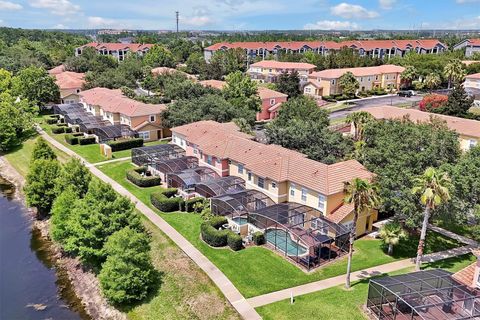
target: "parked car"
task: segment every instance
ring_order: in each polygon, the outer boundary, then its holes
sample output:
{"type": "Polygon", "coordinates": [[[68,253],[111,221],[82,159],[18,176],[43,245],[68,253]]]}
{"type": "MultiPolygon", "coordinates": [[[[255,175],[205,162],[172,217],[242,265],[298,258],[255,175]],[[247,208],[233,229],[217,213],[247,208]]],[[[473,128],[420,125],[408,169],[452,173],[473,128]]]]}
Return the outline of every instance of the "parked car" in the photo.
{"type": "Polygon", "coordinates": [[[405,97],[411,97],[416,95],[415,91],[411,90],[403,90],[398,92],[398,96],[405,97]]]}

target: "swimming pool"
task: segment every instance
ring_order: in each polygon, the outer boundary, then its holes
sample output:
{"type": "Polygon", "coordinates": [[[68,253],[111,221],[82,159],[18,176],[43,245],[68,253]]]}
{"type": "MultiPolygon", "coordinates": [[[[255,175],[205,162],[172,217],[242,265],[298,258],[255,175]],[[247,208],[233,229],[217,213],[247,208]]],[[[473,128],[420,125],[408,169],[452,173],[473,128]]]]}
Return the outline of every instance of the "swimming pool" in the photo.
{"type": "Polygon", "coordinates": [[[276,246],[279,251],[285,252],[285,243],[286,241],[287,253],[290,256],[296,256],[298,253],[298,257],[307,253],[307,248],[304,247],[298,244],[294,241],[291,238],[284,230],[278,229],[268,229],[265,234],[266,240],[274,246],[276,241],[277,246],[276,246]]]}
{"type": "Polygon", "coordinates": [[[233,221],[239,225],[244,225],[248,223],[248,222],[247,218],[243,217],[236,217],[232,218],[232,220],[233,221]]]}

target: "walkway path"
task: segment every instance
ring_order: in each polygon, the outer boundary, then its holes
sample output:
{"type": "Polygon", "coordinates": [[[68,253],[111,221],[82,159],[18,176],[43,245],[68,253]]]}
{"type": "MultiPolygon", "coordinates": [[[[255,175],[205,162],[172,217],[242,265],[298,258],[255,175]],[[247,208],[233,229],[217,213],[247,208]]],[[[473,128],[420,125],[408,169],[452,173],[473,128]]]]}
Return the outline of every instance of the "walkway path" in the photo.
{"type": "Polygon", "coordinates": [[[104,161],[95,163],[88,163],[87,167],[88,166],[98,166],[111,163],[114,162],[118,162],[127,160],[131,159],[130,155],[129,157],[118,158],[104,161]]]}
{"type": "Polygon", "coordinates": [[[468,245],[477,246],[479,246],[480,244],[476,241],[452,232],[431,224],[428,224],[428,229],[432,230],[445,236],[453,239],[468,245]]]}
{"type": "Polygon", "coordinates": [[[70,156],[80,158],[93,174],[103,181],[110,184],[119,193],[127,197],[135,203],[137,209],[141,212],[173,241],[208,275],[225,296],[238,313],[245,319],[252,320],[261,319],[260,315],[254,309],[241,294],[229,279],[206,257],[187,240],[163,219],[118,183],[93,166],[84,159],[71,150],[55,140],[39,128],[39,132],[45,140],[70,156]]]}

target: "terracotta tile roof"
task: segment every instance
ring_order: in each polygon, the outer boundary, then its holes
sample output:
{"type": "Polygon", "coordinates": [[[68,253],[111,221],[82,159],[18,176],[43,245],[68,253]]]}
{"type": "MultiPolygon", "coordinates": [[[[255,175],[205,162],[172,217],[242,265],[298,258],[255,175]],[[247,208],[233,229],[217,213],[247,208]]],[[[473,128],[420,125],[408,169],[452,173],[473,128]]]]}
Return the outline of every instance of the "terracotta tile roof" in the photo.
{"type": "Polygon", "coordinates": [[[350,68],[332,69],[328,69],[316,72],[311,73],[308,77],[313,79],[316,78],[337,79],[347,72],[352,72],[356,77],[364,76],[368,76],[384,74],[389,73],[401,73],[406,69],[400,66],[394,65],[380,65],[382,66],[366,67],[350,68]]]}
{"type": "Polygon", "coordinates": [[[147,104],[128,98],[122,94],[121,90],[117,89],[114,90],[105,88],[95,88],[84,91],[79,94],[84,102],[90,105],[97,105],[107,112],[118,113],[131,117],[158,114],[165,110],[166,106],[163,104],[147,104]]]}
{"type": "Polygon", "coordinates": [[[289,95],[264,87],[258,87],[258,94],[260,98],[260,99],[265,100],[263,99],[282,98],[287,98],[288,96],[289,95]]]}
{"type": "Polygon", "coordinates": [[[271,60],[263,60],[250,65],[253,67],[267,68],[276,69],[283,69],[308,70],[312,70],[316,68],[316,66],[312,64],[307,63],[293,62],[283,62],[271,60]]]}
{"type": "Polygon", "coordinates": [[[480,63],[480,60],[464,60],[461,62],[467,66],[472,65],[470,64],[480,63]]]}
{"type": "Polygon", "coordinates": [[[321,83],[315,79],[309,79],[307,83],[306,84],[306,85],[310,84],[317,88],[321,88],[323,87],[321,83]]]}
{"type": "Polygon", "coordinates": [[[212,87],[217,89],[222,90],[226,83],[225,81],[217,80],[202,80],[204,81],[199,81],[199,83],[206,87],[212,87]]]}
{"type": "Polygon", "coordinates": [[[153,68],[151,71],[153,75],[170,74],[179,73],[185,76],[189,79],[193,80],[197,80],[195,76],[179,70],[173,68],[165,67],[156,67],[158,68],[153,68]]]}
{"type": "Polygon", "coordinates": [[[307,158],[304,154],[275,145],[267,145],[253,141],[250,136],[243,134],[243,137],[233,123],[222,124],[211,121],[202,121],[171,129],[173,132],[184,135],[188,141],[197,145],[206,154],[224,159],[228,159],[243,164],[245,168],[262,177],[271,179],[278,182],[290,181],[326,195],[334,194],[343,191],[343,183],[357,177],[371,180],[373,174],[367,170],[356,160],[351,160],[328,165],[307,158]]]}
{"type": "Polygon", "coordinates": [[[469,45],[474,46],[480,46],[480,38],[476,38],[478,39],[467,39],[469,45]]]}
{"type": "Polygon", "coordinates": [[[273,112],[276,111],[281,107],[282,103],[280,102],[281,103],[277,103],[270,107],[268,109],[269,112],[273,112]]]}
{"type": "Polygon", "coordinates": [[[339,223],[349,215],[354,209],[354,208],[353,204],[342,204],[336,209],[334,211],[327,215],[328,219],[336,223],[339,223]]]}
{"type": "Polygon", "coordinates": [[[100,43],[92,42],[80,47],[80,48],[91,47],[95,48],[96,50],[100,50],[105,49],[111,51],[124,50],[128,50],[132,52],[145,51],[146,49],[150,49],[153,45],[154,44],[141,44],[135,43],[131,44],[115,43],[100,43]]]}
{"type": "Polygon", "coordinates": [[[418,122],[428,122],[432,116],[437,117],[445,121],[450,129],[453,130],[462,135],[480,138],[480,121],[449,116],[425,112],[418,110],[401,108],[390,106],[379,106],[377,107],[371,107],[362,109],[362,111],[368,112],[373,115],[377,119],[400,119],[406,116],[409,116],[410,120],[418,122]]]}
{"type": "Polygon", "coordinates": [[[465,79],[469,79],[469,80],[473,79],[476,80],[480,80],[480,73],[474,73],[476,74],[471,74],[466,76],[465,79]]]}
{"type": "Polygon", "coordinates": [[[63,71],[65,72],[57,73],[53,74],[56,80],[56,84],[58,85],[61,90],[68,89],[78,89],[82,88],[82,87],[85,82],[84,77],[85,77],[84,73],[75,73],[77,72],[63,71]]]}
{"type": "Polygon", "coordinates": [[[65,68],[63,64],[60,65],[55,67],[47,71],[51,75],[53,75],[64,72],[65,70],[65,68]]]}
{"type": "Polygon", "coordinates": [[[474,278],[476,266],[477,262],[475,262],[463,269],[452,275],[452,278],[461,283],[469,287],[475,288],[476,287],[476,283],[474,282],[474,278]]]}

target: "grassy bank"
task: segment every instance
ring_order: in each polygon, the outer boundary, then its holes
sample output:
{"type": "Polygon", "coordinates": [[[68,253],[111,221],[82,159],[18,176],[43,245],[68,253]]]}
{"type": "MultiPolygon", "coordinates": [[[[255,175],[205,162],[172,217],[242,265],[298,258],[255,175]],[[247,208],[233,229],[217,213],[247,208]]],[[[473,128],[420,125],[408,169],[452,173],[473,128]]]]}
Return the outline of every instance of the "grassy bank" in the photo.
{"type": "MultiPolygon", "coordinates": [[[[294,304],[290,304],[290,300],[285,300],[257,308],[257,312],[266,320],[298,319],[307,320],[322,319],[337,320],[350,319],[354,320],[367,319],[362,310],[362,307],[366,302],[368,291],[368,279],[353,283],[351,290],[346,290],[341,286],[336,287],[301,296],[296,297],[294,304]]],[[[473,255],[469,254],[464,256],[447,259],[435,263],[423,265],[423,268],[443,268],[452,272],[455,272],[467,266],[474,261],[473,255]]],[[[412,267],[389,274],[392,275],[404,273],[413,271],[412,267]]]]}
{"type": "MultiPolygon", "coordinates": [[[[307,274],[276,253],[262,247],[252,247],[236,252],[226,249],[214,249],[205,244],[199,237],[202,219],[199,215],[186,213],[171,213],[167,214],[161,213],[150,204],[150,194],[159,188],[139,188],[125,179],[125,171],[134,166],[127,161],[122,161],[101,165],[98,168],[123,186],[143,202],[158,212],[161,216],[213,262],[234,284],[244,296],[250,297],[306,283],[344,274],[346,269],[347,259],[341,259],[311,273],[307,274]]],[[[412,237],[395,248],[394,256],[388,256],[385,252],[381,241],[373,239],[361,239],[356,241],[352,270],[355,271],[415,256],[418,238],[412,237]]],[[[457,242],[436,233],[429,233],[426,246],[426,253],[434,252],[458,246],[457,242]]]]}

